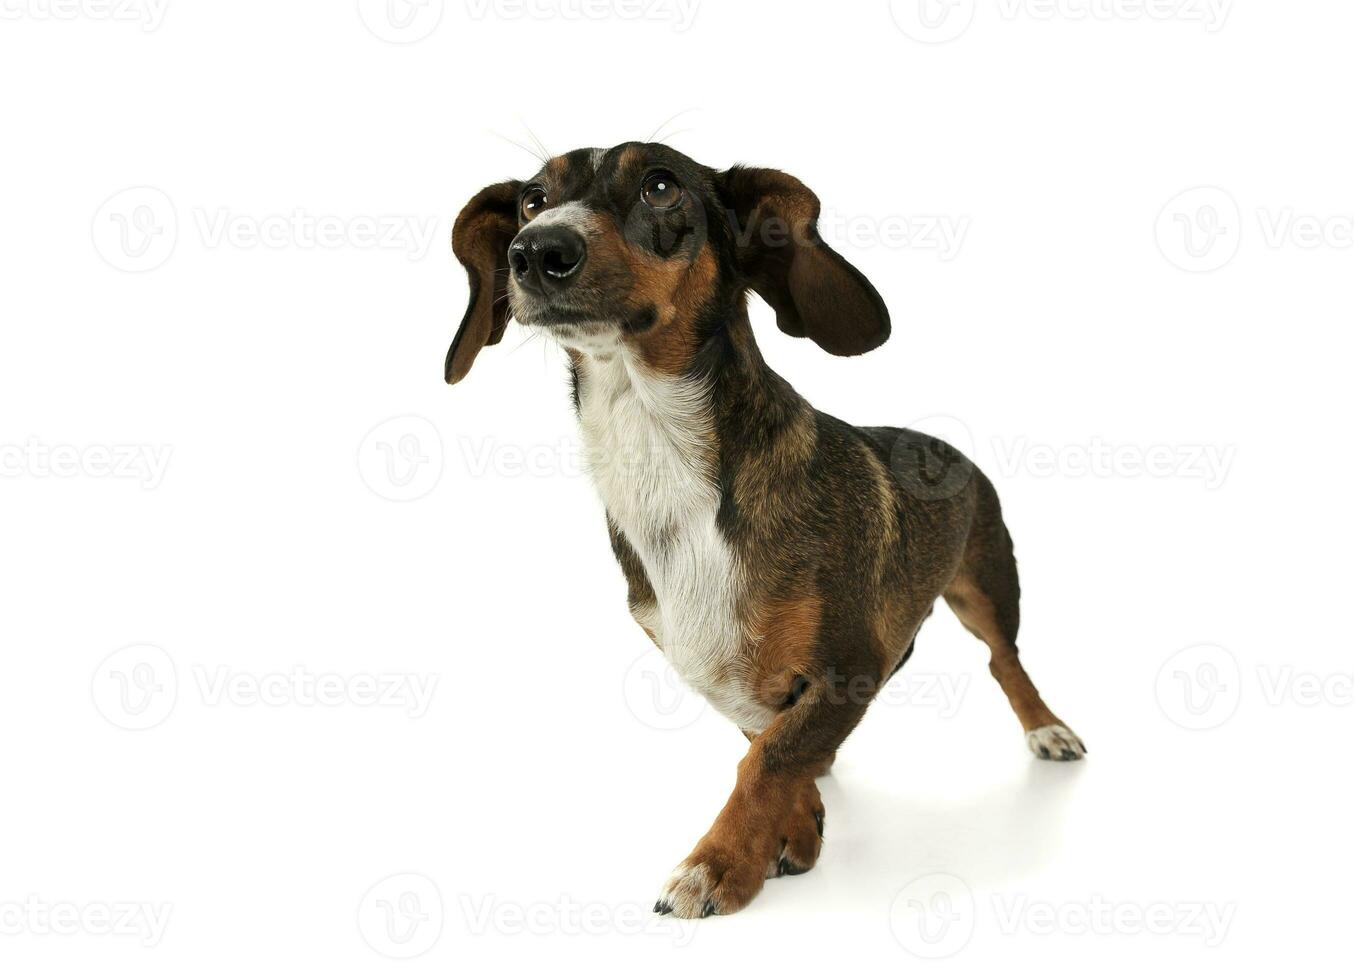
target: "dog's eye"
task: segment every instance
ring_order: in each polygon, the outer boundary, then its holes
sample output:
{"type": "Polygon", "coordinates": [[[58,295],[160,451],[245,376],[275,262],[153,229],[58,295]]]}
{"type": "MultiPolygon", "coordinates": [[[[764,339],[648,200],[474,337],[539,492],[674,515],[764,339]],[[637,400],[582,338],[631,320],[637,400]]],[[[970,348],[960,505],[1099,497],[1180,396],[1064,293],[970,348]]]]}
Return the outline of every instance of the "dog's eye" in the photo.
{"type": "Polygon", "coordinates": [[[641,196],[645,203],[654,208],[659,209],[671,208],[682,201],[683,193],[682,188],[670,173],[660,172],[651,175],[645,179],[641,189],[641,196]]]}
{"type": "Polygon", "coordinates": [[[530,189],[523,195],[521,205],[521,216],[524,221],[529,221],[540,213],[546,206],[548,202],[547,196],[543,188],[535,187],[530,189]]]}

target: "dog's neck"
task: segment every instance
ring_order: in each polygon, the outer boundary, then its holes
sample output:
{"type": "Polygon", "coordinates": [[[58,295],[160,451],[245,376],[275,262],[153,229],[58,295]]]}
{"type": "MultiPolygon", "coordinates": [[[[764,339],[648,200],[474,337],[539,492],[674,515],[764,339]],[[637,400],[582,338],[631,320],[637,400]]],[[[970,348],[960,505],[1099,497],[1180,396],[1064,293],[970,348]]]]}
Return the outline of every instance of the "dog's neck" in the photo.
{"type": "Polygon", "coordinates": [[[623,343],[607,348],[571,349],[574,396],[588,469],[609,512],[631,537],[657,537],[695,511],[719,506],[727,478],[747,447],[776,437],[791,419],[809,410],[801,397],[765,364],[755,342],[745,308],[740,306],[717,328],[708,332],[683,373],[659,373],[623,343]]]}
{"type": "Polygon", "coordinates": [[[656,424],[674,431],[718,430],[729,416],[749,416],[745,421],[763,419],[772,422],[787,409],[800,407],[802,400],[764,361],[753,334],[744,300],[688,335],[699,337],[683,371],[676,373],[654,370],[640,353],[620,341],[606,344],[563,341],[570,354],[574,401],[581,420],[585,401],[606,391],[609,406],[623,412],[659,414],[656,424]],[[616,402],[617,395],[634,390],[638,398],[622,404],[616,402]]]}

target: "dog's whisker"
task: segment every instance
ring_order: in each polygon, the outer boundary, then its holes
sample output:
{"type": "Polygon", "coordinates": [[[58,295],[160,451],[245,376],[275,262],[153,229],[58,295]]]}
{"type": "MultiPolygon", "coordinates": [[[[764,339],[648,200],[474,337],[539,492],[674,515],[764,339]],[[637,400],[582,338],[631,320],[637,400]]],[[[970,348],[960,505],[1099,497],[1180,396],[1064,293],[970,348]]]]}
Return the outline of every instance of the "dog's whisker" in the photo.
{"type": "Polygon", "coordinates": [[[540,152],[543,163],[550,159],[552,155],[537,135],[523,119],[519,116],[518,120],[540,152]]]}
{"type": "Polygon", "coordinates": [[[542,156],[539,150],[529,147],[497,131],[489,130],[490,134],[522,150],[530,155],[542,165],[549,161],[547,156],[542,156]]]}
{"type": "Polygon", "coordinates": [[[542,337],[541,333],[537,328],[524,324],[520,324],[527,333],[527,336],[508,353],[513,354],[529,343],[542,337]]]}
{"type": "Polygon", "coordinates": [[[658,139],[660,133],[669,125],[682,116],[694,111],[697,108],[693,106],[675,113],[659,125],[644,142],[649,142],[662,141],[658,139]]]}
{"type": "Polygon", "coordinates": [[[663,142],[670,143],[677,137],[694,131],[694,127],[687,127],[666,134],[663,139],[663,142]]]}

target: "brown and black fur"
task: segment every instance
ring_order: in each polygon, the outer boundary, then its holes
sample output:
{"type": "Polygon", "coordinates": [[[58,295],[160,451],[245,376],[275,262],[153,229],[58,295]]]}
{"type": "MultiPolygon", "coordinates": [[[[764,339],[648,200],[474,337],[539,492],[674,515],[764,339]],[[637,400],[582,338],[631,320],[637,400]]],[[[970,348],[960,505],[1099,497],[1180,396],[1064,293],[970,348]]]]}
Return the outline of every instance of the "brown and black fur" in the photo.
{"type": "MultiPolygon", "coordinates": [[[[885,304],[868,281],[817,237],[818,199],[796,179],[777,171],[736,168],[718,173],[658,144],[625,144],[607,151],[582,150],[554,159],[532,181],[495,184],[473,199],[457,220],[453,246],[470,273],[472,302],[447,358],[447,380],[463,378],[481,347],[501,337],[511,294],[514,315],[545,325],[569,351],[576,408],[599,362],[614,355],[590,346],[601,322],[615,324],[617,351],[654,377],[689,379],[707,393],[709,426],[693,464],[704,468],[718,493],[717,528],[741,568],[736,613],[746,642],[728,667],[746,680],[769,721],[761,731],[746,731],[751,742],[729,802],[664,891],[655,910],[690,915],[733,912],[751,900],[768,875],[804,872],[815,863],[821,846],[824,811],[815,784],[882,685],[912,653],[916,633],[940,597],[990,649],[992,668],[1037,753],[1046,758],[1079,759],[1085,748],[1044,705],[1018,660],[1019,588],[1012,546],[992,484],[959,452],[930,436],[904,429],[854,427],[813,408],[763,362],[745,306],[747,291],[757,291],[776,311],[778,327],[839,355],[861,354],[886,340],[891,326],[885,304]],[[505,257],[532,224],[522,212],[529,194],[545,208],[575,203],[586,233],[586,260],[567,292],[530,294],[524,258],[511,268],[505,257]],[[681,204],[655,209],[642,203],[651,179],[681,185],[681,204]]],[[[609,516],[610,537],[637,617],[657,603],[640,550],[609,516]]]]}

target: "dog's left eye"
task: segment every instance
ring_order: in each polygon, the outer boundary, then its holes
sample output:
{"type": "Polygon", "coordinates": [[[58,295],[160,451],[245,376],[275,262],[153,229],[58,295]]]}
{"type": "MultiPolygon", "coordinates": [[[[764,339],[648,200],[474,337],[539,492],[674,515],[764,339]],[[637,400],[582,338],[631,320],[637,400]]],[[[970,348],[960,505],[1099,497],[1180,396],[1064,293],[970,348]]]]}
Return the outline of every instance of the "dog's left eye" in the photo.
{"type": "Polygon", "coordinates": [[[682,200],[683,192],[681,187],[670,173],[659,172],[651,175],[645,179],[641,189],[641,196],[645,203],[654,208],[661,209],[671,208],[682,200]]]}
{"type": "Polygon", "coordinates": [[[522,219],[528,222],[543,210],[548,205],[548,199],[544,190],[539,187],[532,187],[522,197],[520,210],[522,219]]]}

